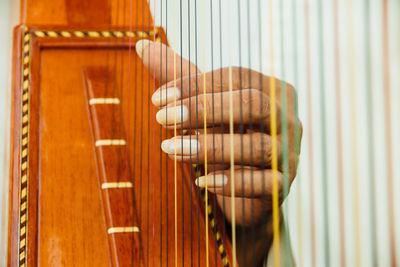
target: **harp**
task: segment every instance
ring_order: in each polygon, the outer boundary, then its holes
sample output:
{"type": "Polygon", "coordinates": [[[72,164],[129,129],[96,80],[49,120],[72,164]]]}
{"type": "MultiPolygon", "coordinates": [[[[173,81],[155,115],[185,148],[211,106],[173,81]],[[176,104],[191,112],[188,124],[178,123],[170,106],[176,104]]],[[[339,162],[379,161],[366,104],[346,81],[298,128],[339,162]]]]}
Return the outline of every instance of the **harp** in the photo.
{"type": "MultiPolygon", "coordinates": [[[[11,188],[9,251],[9,266],[118,266],[205,265],[205,245],[209,244],[207,253],[219,256],[208,264],[212,266],[228,266],[228,238],[219,233],[216,217],[222,216],[203,201],[203,193],[195,189],[194,179],[172,181],[174,167],[165,172],[167,163],[173,166],[173,162],[160,153],[160,142],[166,134],[155,122],[155,110],[151,105],[149,96],[159,85],[139,60],[135,52],[136,40],[145,39],[167,43],[164,29],[154,26],[147,1],[132,1],[125,8],[120,1],[21,1],[22,25],[15,28],[13,80],[13,146],[11,188]],[[205,217],[213,222],[213,226],[205,225],[205,217]],[[178,228],[174,237],[173,224],[178,228]],[[174,201],[174,193],[179,192],[179,196],[174,201]],[[208,226],[209,236],[204,235],[208,226]]],[[[194,177],[191,166],[185,165],[176,170],[179,176],[194,177]]]]}
{"type": "MultiPolygon", "coordinates": [[[[398,21],[400,6],[396,1],[313,0],[289,1],[218,1],[38,0],[25,0],[21,5],[21,25],[14,29],[12,147],[8,253],[8,266],[257,266],[268,260],[268,266],[295,266],[291,253],[292,247],[299,266],[397,266],[399,254],[398,216],[399,212],[398,197],[395,193],[399,185],[399,173],[395,167],[400,155],[396,135],[400,133],[398,76],[400,31],[398,21]],[[214,121],[214,106],[225,103],[221,120],[208,126],[206,118],[181,131],[176,122],[172,131],[157,124],[158,109],[151,105],[152,93],[169,79],[176,90],[177,72],[182,71],[182,59],[160,56],[160,80],[153,78],[158,71],[145,66],[135,51],[139,40],[149,40],[167,45],[167,30],[175,52],[190,48],[186,54],[203,70],[223,69],[202,73],[195,67],[188,76],[197,80],[189,84],[201,98],[192,100],[206,107],[208,94],[213,111],[209,114],[214,121]],[[161,151],[162,141],[179,135],[182,141],[208,133],[213,148],[205,153],[205,164],[194,161],[177,161],[177,148],[168,156],[161,151]],[[197,182],[212,171],[215,184],[216,156],[214,142],[226,134],[229,138],[221,152],[229,150],[221,169],[230,175],[230,200],[222,205],[212,188],[199,189],[197,182]],[[259,225],[254,220],[254,198],[270,209],[259,225]],[[245,206],[244,179],[250,178],[251,205],[245,206]],[[300,167],[296,175],[303,128],[296,117],[301,117],[305,125],[300,167]],[[256,106],[264,104],[265,117],[257,117],[256,106]],[[261,91],[267,98],[244,98],[261,91]],[[176,40],[175,36],[186,31],[189,38],[176,40]],[[295,190],[289,195],[289,188],[297,174],[295,190]],[[162,68],[173,63],[173,75],[162,68]],[[244,215],[248,210],[251,218],[249,227],[244,215]],[[208,13],[209,23],[204,27],[204,13],[208,13]],[[271,187],[268,197],[263,190],[266,184],[271,187]],[[270,172],[268,177],[260,176],[260,170],[270,172]],[[255,258],[255,253],[264,253],[264,259],[255,258]],[[293,89],[285,80],[294,83],[298,96],[293,89]],[[234,112],[241,120],[233,124],[234,112]],[[156,11],[153,18],[150,12],[151,4],[156,11]],[[243,187],[236,193],[234,183],[243,187]],[[233,105],[233,96],[241,100],[233,105]],[[255,162],[257,152],[263,156],[255,162]],[[289,221],[282,221],[282,212],[289,221]]],[[[182,105],[184,99],[178,99],[173,106],[182,105]]]]}

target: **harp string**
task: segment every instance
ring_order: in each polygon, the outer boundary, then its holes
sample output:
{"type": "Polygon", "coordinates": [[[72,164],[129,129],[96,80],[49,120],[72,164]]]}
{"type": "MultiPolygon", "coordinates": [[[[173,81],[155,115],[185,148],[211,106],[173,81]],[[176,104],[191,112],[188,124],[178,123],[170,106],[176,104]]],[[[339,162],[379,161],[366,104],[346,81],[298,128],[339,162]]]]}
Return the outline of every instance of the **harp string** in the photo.
{"type": "MultiPolygon", "coordinates": [[[[214,51],[213,42],[214,44],[213,32],[213,2],[214,1],[210,0],[209,5],[210,3],[210,36],[211,36],[210,40],[211,64],[211,68],[212,74],[211,72],[212,100],[212,141],[213,147],[212,164],[213,168],[212,170],[213,174],[214,188],[213,187],[215,193],[215,191],[216,186],[215,184],[216,178],[215,174],[216,168],[215,163],[216,165],[215,158],[215,137],[216,133],[215,128],[215,110],[214,106],[215,102],[214,95],[214,51]]],[[[217,208],[216,198],[216,194],[214,193],[212,196],[213,206],[213,214],[216,222],[217,217],[215,212],[217,208]]],[[[215,266],[217,266],[217,247],[218,249],[217,243],[215,237],[214,239],[215,250],[214,253],[214,258],[215,266]]]]}
{"type": "MultiPolygon", "coordinates": [[[[297,197],[297,207],[296,205],[298,215],[297,226],[298,233],[299,267],[302,267],[304,262],[303,255],[303,226],[302,221],[303,205],[301,196],[302,194],[302,183],[300,166],[297,168],[299,169],[297,177],[298,184],[297,189],[298,190],[297,197]]],[[[292,21],[292,29],[293,43],[296,44],[298,43],[298,39],[297,24],[298,23],[297,16],[297,5],[296,0],[292,0],[291,5],[292,15],[291,13],[292,21]]],[[[294,85],[297,86],[299,82],[298,63],[298,49],[297,45],[293,45],[293,67],[294,81],[294,85]]],[[[294,130],[295,146],[296,155],[300,155],[300,141],[301,137],[300,128],[300,121],[296,119],[295,120],[294,130]]],[[[295,118],[298,118],[299,117],[298,102],[298,95],[295,90],[293,101],[295,118]]]]}
{"type": "Polygon", "coordinates": [[[337,148],[337,155],[338,187],[338,194],[339,216],[340,223],[339,224],[339,228],[340,236],[339,234],[340,252],[340,262],[341,266],[346,267],[346,255],[345,224],[344,201],[344,184],[343,161],[343,148],[342,125],[342,97],[341,74],[341,69],[340,50],[339,46],[340,42],[339,28],[338,7],[338,0],[335,0],[333,4],[334,32],[334,43],[335,71],[336,113],[336,132],[337,140],[336,138],[337,148]]]}
{"type": "Polygon", "coordinates": [[[389,19],[388,8],[388,0],[383,0],[382,17],[382,26],[383,24],[382,34],[383,56],[382,54],[383,64],[383,78],[384,100],[385,134],[386,144],[385,143],[386,157],[387,181],[387,196],[389,221],[389,240],[390,244],[391,266],[397,266],[396,241],[396,232],[395,228],[396,226],[394,206],[394,194],[393,189],[394,185],[393,180],[393,173],[392,130],[391,105],[391,87],[390,64],[389,30],[388,19],[389,19]]]}
{"type": "MultiPolygon", "coordinates": [[[[139,108],[140,112],[140,140],[139,138],[140,146],[140,155],[141,155],[139,160],[140,170],[140,182],[139,180],[140,185],[139,194],[140,194],[139,199],[140,199],[139,218],[139,228],[142,229],[142,222],[143,224],[142,215],[142,208],[143,204],[142,197],[144,192],[142,192],[143,176],[143,142],[142,141],[144,137],[143,131],[144,127],[142,127],[144,124],[144,90],[140,90],[140,104],[139,108]]],[[[139,68],[141,69],[141,73],[140,78],[141,84],[140,88],[143,89],[144,87],[144,67],[142,66],[139,68]]],[[[145,258],[144,252],[142,248],[143,246],[142,241],[139,241],[141,250],[142,259],[144,262],[145,258]]],[[[142,9],[141,11],[143,15],[144,13],[144,1],[142,1],[142,9]]],[[[139,9],[139,7],[137,10],[137,19],[139,23],[139,9]]],[[[142,16],[142,19],[141,24],[144,25],[144,16],[142,16]]],[[[137,23],[138,26],[140,24],[138,23],[137,23]]]]}
{"type": "Polygon", "coordinates": [[[353,14],[354,14],[353,4],[352,0],[347,1],[348,7],[348,13],[347,14],[349,30],[348,38],[349,60],[350,81],[349,88],[350,86],[351,109],[351,129],[352,151],[352,180],[353,194],[354,226],[354,240],[355,258],[356,266],[361,266],[360,229],[359,199],[359,189],[358,157],[358,143],[357,106],[356,77],[355,67],[355,63],[354,26],[353,14]]]}
{"type": "MultiPolygon", "coordinates": [[[[190,14],[190,0],[187,1],[188,9],[188,52],[189,58],[188,56],[189,62],[189,80],[191,81],[191,38],[190,31],[191,33],[190,14]]],[[[192,204],[190,207],[190,251],[191,265],[193,266],[194,262],[193,261],[193,208],[192,204]]],[[[190,81],[189,84],[189,119],[190,117],[189,124],[189,140],[191,145],[192,141],[192,113],[191,106],[192,108],[191,100],[192,102],[191,95],[191,83],[190,81]]],[[[192,158],[191,156],[189,160],[190,172],[190,178],[191,180],[193,176],[193,167],[192,158]]],[[[190,203],[192,203],[193,197],[193,184],[192,179],[190,182],[190,203]]],[[[190,146],[190,155],[192,155],[192,147],[190,146]]]]}
{"type": "MultiPolygon", "coordinates": [[[[132,62],[131,64],[132,56],[132,36],[128,38],[128,61],[127,82],[128,102],[130,104],[131,94],[131,82],[130,78],[132,74],[132,62]]],[[[131,177],[132,183],[131,196],[133,201],[135,201],[135,196],[134,192],[135,186],[135,162],[134,158],[136,153],[133,153],[132,163],[132,169],[130,173],[133,176],[131,177]]],[[[133,31],[133,5],[131,0],[129,2],[129,21],[128,23],[130,33],[133,31]]],[[[134,266],[135,262],[134,261],[134,233],[132,233],[131,240],[132,247],[131,266],[134,266]]],[[[132,205],[132,221],[134,221],[134,214],[135,212],[134,207],[137,205],[132,205]]],[[[135,133],[133,130],[133,140],[132,144],[134,150],[135,144],[135,133]]],[[[129,110],[133,109],[133,113],[135,113],[136,105],[132,108],[128,103],[128,111],[129,110]]],[[[136,75],[136,57],[135,60],[133,75],[136,75]]],[[[136,116],[134,114],[133,119],[133,125],[135,125],[136,116]]],[[[131,118],[129,115],[129,123],[131,123],[131,118]]],[[[134,85],[134,90],[136,93],[136,89],[134,85]]],[[[128,112],[128,116],[129,114],[131,112],[128,112]]],[[[135,98],[132,99],[135,100],[135,98]]]]}
{"type": "Polygon", "coordinates": [[[320,106],[321,114],[320,118],[321,130],[321,142],[322,164],[322,181],[323,203],[323,216],[324,240],[325,262],[325,266],[330,267],[330,241],[329,232],[330,228],[329,226],[328,203],[327,176],[327,158],[326,153],[327,149],[326,138],[326,127],[325,123],[326,119],[325,83],[325,63],[324,56],[323,33],[323,28],[324,24],[322,14],[323,11],[322,6],[322,0],[318,0],[317,4],[318,34],[318,45],[319,49],[318,53],[319,59],[319,73],[320,81],[319,79],[320,95],[320,106]]]}
{"type": "MultiPolygon", "coordinates": [[[[197,214],[198,236],[198,265],[200,266],[201,261],[200,254],[200,217],[200,191],[199,187],[196,187],[197,199],[197,214]]],[[[198,79],[198,72],[197,70],[195,75],[196,83],[196,135],[196,140],[198,143],[199,139],[199,128],[198,107],[198,96],[199,92],[198,79]]],[[[196,68],[198,65],[198,57],[197,53],[198,51],[197,47],[198,43],[197,32],[198,34],[197,27],[197,0],[195,0],[195,54],[195,62],[196,68]]],[[[196,154],[197,154],[196,161],[196,175],[200,174],[199,153],[199,148],[197,145],[196,154]]]]}
{"type": "MultiPolygon", "coordinates": [[[[207,116],[206,105],[207,101],[206,94],[206,88],[205,55],[206,50],[205,49],[205,0],[202,0],[202,34],[203,44],[202,42],[203,50],[203,75],[202,73],[203,79],[203,92],[202,90],[203,96],[203,131],[204,129],[203,138],[204,146],[207,146],[207,116]]],[[[206,266],[209,267],[209,252],[208,229],[208,185],[207,181],[208,169],[208,164],[207,149],[203,149],[205,150],[204,156],[204,160],[205,184],[205,231],[206,253],[206,266]]]]}
{"type": "MultiPolygon", "coordinates": [[[[163,155],[161,147],[158,148],[159,151],[160,161],[159,169],[160,167],[160,181],[159,179],[160,185],[160,238],[160,263],[159,261],[160,266],[162,266],[163,260],[163,240],[162,236],[163,232],[163,208],[162,210],[163,204],[163,193],[162,195],[163,187],[163,173],[162,169],[163,165],[163,155]]],[[[160,81],[162,84],[163,78],[163,73],[162,68],[163,64],[162,51],[162,45],[160,45],[160,81]]],[[[164,2],[160,1],[160,22],[161,28],[163,25],[163,3],[164,2]]],[[[163,139],[163,131],[161,123],[159,126],[160,138],[159,140],[161,145],[163,139]]],[[[163,36],[164,35],[160,34],[161,44],[163,43],[163,36]]],[[[168,212],[166,215],[166,221],[168,221],[168,212]]],[[[154,19],[154,27],[156,23],[156,19],[154,19]]],[[[165,100],[166,98],[167,94],[166,96],[165,94],[165,100]]],[[[167,227],[167,231],[168,233],[168,229],[167,227]]],[[[168,260],[167,263],[168,265],[168,260]]]]}
{"type": "MultiPolygon", "coordinates": [[[[223,65],[222,62],[222,57],[223,53],[222,46],[222,15],[221,0],[219,0],[219,39],[220,47],[219,45],[220,58],[219,56],[220,64],[220,68],[221,70],[223,65]]],[[[221,96],[220,100],[221,110],[221,125],[220,123],[221,131],[221,139],[223,138],[224,134],[224,123],[223,118],[224,110],[223,99],[221,96]]],[[[221,145],[222,161],[221,159],[222,165],[222,174],[225,175],[225,171],[224,150],[224,143],[223,141],[221,145]]],[[[225,197],[223,197],[222,200],[222,221],[225,222],[226,219],[225,216],[226,207],[225,204],[225,197]]],[[[224,72],[220,71],[220,92],[222,96],[223,90],[223,86],[222,88],[223,80],[223,73],[224,72]]],[[[226,240],[226,228],[225,223],[224,224],[223,222],[222,233],[223,240],[226,240]]],[[[225,187],[222,187],[223,196],[225,196],[225,187]]]]}
{"type": "MultiPolygon", "coordinates": [[[[242,77],[241,73],[242,69],[241,65],[241,31],[240,27],[241,23],[241,14],[240,1],[237,1],[238,17],[238,41],[239,67],[239,89],[240,107],[239,105],[240,113],[240,132],[241,136],[240,143],[241,161],[240,159],[241,167],[241,171],[240,176],[241,174],[242,197],[241,195],[242,203],[242,211],[241,209],[242,217],[242,223],[244,226],[245,215],[244,217],[245,210],[244,197],[244,172],[243,165],[244,167],[243,150],[243,137],[244,129],[243,120],[242,89],[242,77]]],[[[242,226],[241,231],[241,240],[242,238],[241,247],[242,251],[245,256],[247,251],[246,244],[246,228],[242,226]]],[[[251,105],[251,102],[248,104],[251,105]]],[[[250,148],[251,150],[251,145],[250,148]]]]}
{"type": "Polygon", "coordinates": [[[234,141],[233,136],[234,132],[233,115],[233,96],[232,89],[233,91],[232,74],[232,49],[231,45],[232,41],[231,25],[231,8],[230,1],[228,1],[228,9],[229,13],[228,16],[229,36],[229,40],[228,45],[229,51],[228,56],[229,54],[229,74],[228,78],[229,84],[229,124],[230,146],[230,174],[231,184],[230,188],[231,192],[231,213],[232,221],[231,219],[232,241],[231,239],[232,245],[232,266],[236,267],[236,222],[234,190],[235,186],[234,165],[235,164],[234,159],[234,141]]]}
{"type": "Polygon", "coordinates": [[[374,266],[377,266],[377,248],[376,244],[377,239],[376,208],[376,190],[375,192],[376,185],[374,176],[376,167],[374,158],[375,152],[374,141],[376,132],[375,128],[375,124],[373,121],[373,109],[374,107],[372,99],[373,94],[372,91],[372,75],[373,71],[371,61],[371,55],[372,51],[370,43],[371,42],[370,5],[370,0],[366,0],[364,7],[364,36],[365,52],[364,56],[366,61],[365,67],[366,75],[366,95],[367,129],[367,137],[368,143],[367,147],[368,163],[368,176],[370,200],[369,204],[371,209],[370,215],[371,225],[371,241],[372,251],[371,255],[374,266]]]}
{"type": "MultiPolygon", "coordinates": [[[[279,26],[280,32],[280,48],[281,53],[280,57],[281,65],[281,114],[282,150],[282,158],[283,180],[283,200],[285,200],[289,193],[289,144],[288,121],[288,114],[289,110],[287,100],[287,90],[285,66],[285,41],[284,34],[285,36],[284,12],[283,1],[280,1],[279,11],[280,9],[280,18],[279,26]]],[[[292,266],[290,251],[291,251],[290,246],[289,231],[287,222],[289,214],[289,207],[287,202],[284,202],[282,206],[284,217],[282,224],[284,229],[283,233],[284,237],[284,247],[285,255],[283,255],[285,260],[284,265],[287,266],[292,266]]]]}
{"type": "MultiPolygon", "coordinates": [[[[182,159],[181,168],[181,182],[182,192],[181,196],[182,204],[182,265],[184,265],[184,255],[185,257],[184,248],[184,224],[183,220],[184,216],[184,201],[183,197],[184,189],[183,183],[184,185],[184,174],[183,167],[184,169],[183,158],[183,153],[181,153],[181,161],[182,159]]],[[[182,0],[180,0],[180,52],[181,56],[180,57],[180,81],[182,81],[183,65],[182,67],[183,49],[182,27],[183,26],[182,13],[182,0]]],[[[181,135],[183,135],[183,110],[181,107],[181,135]]],[[[181,97],[180,101],[180,105],[183,106],[183,97],[181,97]]],[[[180,90],[182,93],[182,82],[180,82],[180,90]]],[[[183,138],[181,138],[181,146],[183,149],[183,138]]],[[[176,90],[174,90],[174,91],[176,95],[176,90]]],[[[190,109],[190,105],[189,108],[187,109],[190,109]]]]}
{"type": "Polygon", "coordinates": [[[306,52],[306,75],[307,97],[308,101],[307,106],[307,112],[308,128],[307,126],[308,134],[308,146],[309,154],[308,167],[310,171],[309,176],[310,198],[310,217],[311,249],[311,253],[312,267],[316,267],[316,246],[315,225],[314,194],[314,184],[313,153],[313,137],[312,102],[312,95],[311,90],[312,86],[311,79],[311,62],[310,39],[310,23],[309,19],[310,15],[309,8],[309,0],[305,0],[305,13],[304,11],[305,19],[305,30],[306,52]]]}
{"type": "MultiPolygon", "coordinates": [[[[275,259],[275,266],[278,267],[280,266],[280,246],[279,239],[280,241],[279,224],[279,206],[278,183],[278,179],[277,174],[278,168],[277,145],[277,118],[276,95],[276,83],[274,78],[271,78],[269,83],[270,89],[270,105],[271,119],[270,123],[271,135],[271,158],[272,180],[272,191],[273,233],[273,243],[275,259]]],[[[271,0],[269,2],[269,16],[270,48],[270,59],[271,77],[274,77],[275,72],[274,65],[274,46],[273,42],[274,38],[274,25],[273,18],[274,20],[273,9],[273,1],[271,0]]]]}
{"type": "MultiPolygon", "coordinates": [[[[261,137],[260,144],[262,148],[261,159],[262,180],[261,183],[262,191],[262,195],[267,196],[267,193],[265,187],[266,180],[265,173],[266,166],[265,149],[266,143],[263,136],[261,137]]],[[[258,8],[257,17],[259,25],[258,28],[259,43],[258,48],[258,58],[262,59],[262,54],[263,48],[262,44],[263,32],[261,29],[262,22],[261,11],[262,5],[262,1],[258,0],[257,6],[258,8]]],[[[251,60],[250,39],[251,41],[250,32],[251,32],[250,25],[250,15],[248,14],[248,47],[249,69],[249,75],[252,68],[251,60]]],[[[263,60],[259,60],[259,77],[258,81],[260,88],[264,94],[264,88],[264,83],[262,71],[263,69],[263,60]]],[[[260,126],[260,133],[267,132],[268,127],[269,126],[265,127],[265,122],[261,117],[259,122],[260,126]]],[[[255,246],[254,244],[255,232],[253,227],[252,229],[253,256],[254,254],[255,246]]],[[[253,126],[252,113],[252,108],[250,105],[250,126],[251,130],[253,126]]],[[[251,189],[254,193],[254,183],[253,172],[251,172],[251,189]]],[[[265,217],[262,222],[262,224],[268,224],[271,218],[265,217]]],[[[260,98],[259,107],[262,111],[263,103],[262,98],[260,98]]],[[[254,208],[252,208],[252,223],[254,226],[254,208]]],[[[250,88],[252,83],[252,76],[250,76],[249,80],[250,88]]],[[[252,133],[250,133],[250,140],[253,145],[252,133]]],[[[251,166],[254,167],[253,160],[251,157],[251,166]]],[[[249,3],[248,4],[248,11],[250,14],[250,8],[249,3]]],[[[252,152],[250,156],[252,157],[252,152]]]]}
{"type": "MultiPolygon", "coordinates": [[[[166,202],[166,262],[167,267],[168,267],[169,261],[169,225],[168,221],[169,211],[168,205],[169,207],[169,200],[168,202],[169,197],[168,190],[168,156],[165,152],[165,166],[166,166],[165,170],[166,202]]],[[[165,66],[165,80],[168,81],[168,53],[166,53],[165,66]]],[[[166,35],[167,37],[168,29],[168,0],[166,0],[166,9],[165,7],[166,13],[166,28],[165,26],[166,31],[166,35]]],[[[168,121],[168,107],[166,104],[166,121],[168,121]]],[[[165,136],[167,140],[168,138],[168,130],[166,127],[165,132],[165,136]]],[[[165,100],[167,97],[167,91],[165,91],[165,100]]],[[[162,129],[162,127],[160,124],[160,129],[162,129]]],[[[160,148],[160,153],[162,153],[161,150],[160,148]]],[[[162,58],[162,54],[161,52],[161,56],[162,58]]],[[[161,50],[162,52],[162,47],[161,50]]]]}
{"type": "MultiPolygon", "coordinates": [[[[149,242],[150,244],[150,227],[151,225],[153,241],[154,239],[154,221],[153,219],[150,226],[150,213],[149,215],[150,207],[150,177],[154,176],[150,174],[154,168],[152,168],[153,162],[150,161],[151,156],[150,155],[151,151],[153,151],[154,145],[155,138],[154,131],[154,127],[150,123],[152,116],[156,115],[152,113],[150,108],[152,104],[151,103],[151,87],[155,88],[155,79],[150,77],[155,77],[155,68],[153,68],[153,74],[149,71],[147,75],[148,77],[147,112],[148,116],[147,121],[147,131],[148,135],[147,154],[148,178],[147,176],[147,208],[146,212],[147,220],[147,265],[150,265],[149,261],[150,261],[149,251],[150,247],[149,242]]],[[[154,189],[155,185],[154,183],[155,179],[153,177],[151,186],[152,190],[152,196],[151,203],[154,208],[155,197],[154,199],[154,189]]],[[[152,21],[150,16],[148,16],[148,20],[147,25],[151,25],[152,21]]],[[[153,59],[151,55],[153,53],[148,53],[149,63],[153,59]]],[[[151,257],[152,265],[154,265],[154,257],[151,257]]],[[[155,41],[154,37],[156,32],[154,30],[153,41],[155,41]]],[[[150,7],[150,0],[147,2],[150,7]]]]}
{"type": "MultiPolygon", "coordinates": [[[[177,233],[177,153],[176,144],[174,147],[174,237],[175,267],[179,266],[178,265],[178,257],[177,238],[178,240],[177,233]]],[[[177,76],[176,69],[176,63],[177,65],[176,58],[176,13],[176,0],[174,0],[174,5],[173,3],[174,9],[174,28],[173,32],[174,44],[173,53],[174,53],[173,57],[174,79],[174,87],[175,89],[177,84],[176,80],[177,76]]],[[[177,102],[176,97],[176,90],[174,90],[174,139],[177,135],[177,123],[176,118],[177,120],[176,111],[177,102]]]]}
{"type": "MultiPolygon", "coordinates": [[[[136,125],[137,121],[137,114],[138,112],[136,103],[138,102],[137,88],[136,83],[137,85],[138,73],[139,70],[138,65],[138,56],[136,55],[134,60],[133,73],[135,85],[134,84],[133,101],[134,105],[133,110],[133,125],[136,125]]],[[[137,161],[135,152],[133,152],[132,163],[133,168],[132,175],[132,199],[135,199],[136,195],[135,192],[137,184],[136,180],[138,176],[137,174],[136,165],[137,161]]],[[[133,127],[132,131],[133,139],[133,151],[135,151],[137,139],[137,130],[136,132],[137,127],[133,127]]],[[[131,16],[130,23],[131,23],[130,27],[132,31],[133,17],[133,5],[131,0],[131,8],[130,12],[131,16]]],[[[142,259],[141,238],[139,238],[139,261],[142,259]]],[[[135,12],[136,10],[136,20],[135,22],[138,26],[138,1],[136,1],[135,12]]],[[[141,187],[139,184],[139,193],[139,197],[141,197],[141,187]]],[[[134,240],[132,237],[132,249],[134,246],[134,240]]],[[[141,220],[139,217],[139,229],[141,229],[140,220],[141,220]]],[[[132,267],[134,264],[132,256],[132,267]]],[[[129,50],[129,55],[131,55],[131,50],[129,50]]],[[[131,42],[129,48],[131,49],[131,42]]],[[[129,64],[131,62],[129,59],[129,64]]],[[[132,212],[137,212],[136,210],[132,212]]],[[[134,254],[134,251],[131,252],[134,254]]],[[[130,82],[127,83],[130,84],[130,82]]],[[[141,175],[141,173],[138,174],[141,175]]]]}
{"type": "MultiPolygon", "coordinates": [[[[255,239],[254,200],[254,177],[253,172],[254,168],[253,153],[253,131],[254,131],[252,111],[253,111],[253,104],[251,100],[249,103],[249,122],[250,134],[249,132],[250,140],[250,191],[251,189],[250,218],[251,223],[250,232],[251,247],[252,259],[252,265],[255,265],[255,239]]],[[[249,81],[248,88],[252,89],[252,83],[253,83],[251,74],[252,70],[251,49],[251,39],[250,6],[250,1],[247,1],[247,26],[248,64],[249,64],[248,71],[248,76],[249,81]]],[[[243,126],[242,105],[242,101],[241,102],[240,110],[241,118],[241,129],[240,133],[241,137],[241,165],[242,171],[241,175],[242,185],[242,189],[244,189],[243,156],[243,137],[244,131],[243,126]]],[[[241,54],[241,38],[239,37],[240,46],[239,47],[239,66],[240,100],[242,100],[242,91],[243,87],[242,81],[241,54]]],[[[243,242],[246,242],[246,230],[244,226],[242,229],[242,234],[243,242]]],[[[242,221],[244,221],[244,202],[245,198],[242,195],[242,207],[243,205],[242,214],[242,221]]],[[[239,0],[238,3],[238,13],[239,17],[238,19],[240,24],[240,11],[239,0]]],[[[250,99],[252,98],[252,94],[251,89],[248,93],[250,99]]],[[[245,244],[243,254],[247,253],[246,245],[245,244]]],[[[241,28],[239,25],[239,34],[241,37],[241,28]]],[[[265,159],[261,158],[262,165],[263,165],[265,159]]],[[[262,151],[264,148],[263,144],[261,144],[262,151]]],[[[261,58],[261,52],[258,57],[261,58]]],[[[261,51],[261,46],[259,46],[259,47],[261,51]]],[[[263,143],[263,140],[260,141],[263,143]]],[[[260,166],[263,168],[264,166],[260,166]]]]}

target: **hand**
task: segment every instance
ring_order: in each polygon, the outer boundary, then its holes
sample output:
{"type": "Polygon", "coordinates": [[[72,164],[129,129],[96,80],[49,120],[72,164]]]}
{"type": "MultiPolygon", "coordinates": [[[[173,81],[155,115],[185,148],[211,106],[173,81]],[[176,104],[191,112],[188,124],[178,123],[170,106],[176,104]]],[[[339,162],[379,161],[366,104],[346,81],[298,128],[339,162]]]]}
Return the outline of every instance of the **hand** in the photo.
{"type": "MultiPolygon", "coordinates": [[[[253,70],[235,67],[232,71],[233,120],[235,131],[233,135],[233,156],[235,164],[234,171],[235,220],[238,227],[269,225],[272,211],[272,192],[273,174],[277,178],[280,201],[283,201],[283,163],[285,156],[288,161],[288,181],[290,185],[295,177],[302,130],[300,122],[294,113],[295,93],[292,86],[277,79],[263,75],[253,70]],[[277,135],[276,139],[277,145],[278,170],[274,172],[271,168],[272,161],[271,112],[270,84],[273,78],[275,83],[277,135]],[[282,111],[286,111],[287,140],[283,141],[282,128],[282,111]],[[282,110],[281,94],[283,84],[286,89],[286,109],[282,110]],[[283,142],[287,142],[288,149],[284,156],[283,142]],[[298,139],[296,143],[295,132],[296,125],[298,129],[298,139]]],[[[161,44],[142,40],[137,43],[136,49],[146,67],[164,84],[152,96],[152,103],[160,108],[156,116],[158,122],[168,128],[187,129],[198,130],[199,134],[179,136],[163,141],[161,148],[173,158],[177,152],[177,161],[205,164],[205,156],[207,152],[209,174],[197,179],[196,184],[200,187],[206,187],[212,193],[216,194],[218,202],[228,221],[232,221],[232,211],[230,203],[232,178],[230,170],[224,170],[230,168],[231,152],[229,126],[230,120],[229,69],[225,68],[202,74],[194,64],[188,61],[177,56],[176,63],[176,80],[174,80],[173,51],[161,44]],[[205,99],[203,94],[204,84],[204,74],[206,82],[205,87],[206,92],[205,99]],[[203,131],[205,117],[207,129],[203,131]],[[168,65],[164,63],[168,57],[168,65]]]]}

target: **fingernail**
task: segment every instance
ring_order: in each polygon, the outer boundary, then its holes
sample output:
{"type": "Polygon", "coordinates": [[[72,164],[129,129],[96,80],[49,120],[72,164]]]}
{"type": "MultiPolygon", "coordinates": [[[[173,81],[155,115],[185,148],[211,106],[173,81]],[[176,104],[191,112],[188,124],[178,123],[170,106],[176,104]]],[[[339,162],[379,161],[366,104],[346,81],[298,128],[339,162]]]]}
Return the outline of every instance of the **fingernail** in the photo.
{"type": "Polygon", "coordinates": [[[188,118],[188,111],[187,107],[183,105],[183,106],[170,107],[166,107],[162,109],[157,112],[156,117],[157,122],[163,125],[174,124],[176,118],[176,123],[178,123],[185,122],[188,118]]]}
{"type": "Polygon", "coordinates": [[[166,153],[169,154],[175,154],[175,150],[178,155],[189,155],[197,153],[197,150],[199,146],[199,144],[197,140],[184,139],[178,138],[174,138],[172,139],[164,140],[161,145],[162,150],[166,153]]]}
{"type": "Polygon", "coordinates": [[[166,88],[162,89],[159,89],[154,92],[152,96],[152,103],[156,106],[162,106],[167,104],[171,102],[175,99],[179,99],[180,97],[180,90],[177,88],[166,88]]]}
{"type": "Polygon", "coordinates": [[[205,175],[198,178],[195,180],[195,184],[199,187],[203,188],[207,186],[207,187],[211,187],[215,186],[217,187],[221,187],[227,184],[228,180],[227,176],[222,174],[216,174],[215,176],[213,174],[207,175],[207,180],[205,175]]]}
{"type": "Polygon", "coordinates": [[[140,58],[142,58],[143,54],[143,52],[144,48],[148,46],[151,42],[151,41],[146,39],[142,39],[142,40],[137,41],[135,46],[136,50],[137,53],[140,58]]]}

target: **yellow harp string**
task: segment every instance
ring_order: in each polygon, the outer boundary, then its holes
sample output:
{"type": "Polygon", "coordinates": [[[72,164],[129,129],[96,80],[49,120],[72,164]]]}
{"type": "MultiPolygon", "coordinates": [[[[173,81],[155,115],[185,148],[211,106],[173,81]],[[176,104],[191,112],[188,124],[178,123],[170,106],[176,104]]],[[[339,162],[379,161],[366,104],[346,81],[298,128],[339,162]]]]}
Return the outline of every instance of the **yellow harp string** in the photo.
{"type": "MultiPolygon", "coordinates": [[[[177,238],[177,149],[175,144],[174,146],[174,234],[175,256],[175,267],[179,266],[178,265],[178,259],[177,238]]],[[[173,50],[174,54],[174,58],[173,62],[174,66],[174,88],[176,88],[176,79],[177,75],[176,68],[176,17],[176,0],[174,0],[174,46],[173,50]]],[[[176,90],[174,90],[174,137],[175,139],[177,135],[176,110],[177,103],[176,98],[176,90]]],[[[174,143],[177,140],[173,140],[174,143]]]]}
{"type": "MultiPolygon", "coordinates": [[[[229,50],[228,54],[229,58],[229,114],[229,123],[230,145],[230,181],[231,187],[230,185],[231,195],[231,214],[232,244],[232,263],[233,267],[236,267],[236,228],[235,207],[235,197],[234,190],[235,186],[234,171],[234,140],[233,135],[234,131],[233,116],[233,99],[232,90],[233,92],[231,55],[232,51],[231,45],[232,41],[231,31],[229,28],[229,50]]],[[[229,11],[228,20],[228,24],[231,28],[231,10],[230,1],[228,1],[228,13],[229,11]]]]}
{"type": "Polygon", "coordinates": [[[278,172],[277,141],[277,128],[276,95],[276,83],[274,78],[274,46],[273,42],[274,38],[273,7],[273,0],[270,0],[269,5],[269,11],[270,51],[270,63],[271,67],[270,74],[271,72],[270,87],[270,104],[271,120],[270,124],[271,130],[271,149],[272,157],[271,161],[272,175],[272,188],[273,230],[273,239],[275,262],[275,266],[278,267],[280,266],[280,246],[279,242],[280,238],[279,227],[279,202],[277,174],[278,172]]]}
{"type": "MultiPolygon", "coordinates": [[[[202,23],[203,29],[202,27],[203,45],[203,109],[204,137],[204,146],[207,146],[207,118],[206,113],[207,115],[206,108],[206,85],[205,62],[205,16],[204,11],[205,9],[204,0],[202,0],[202,23]]],[[[206,266],[208,267],[209,265],[209,256],[208,229],[208,191],[207,174],[208,170],[207,165],[208,165],[207,158],[207,149],[204,148],[205,153],[204,157],[204,161],[205,181],[205,225],[206,259],[206,266]]]]}

